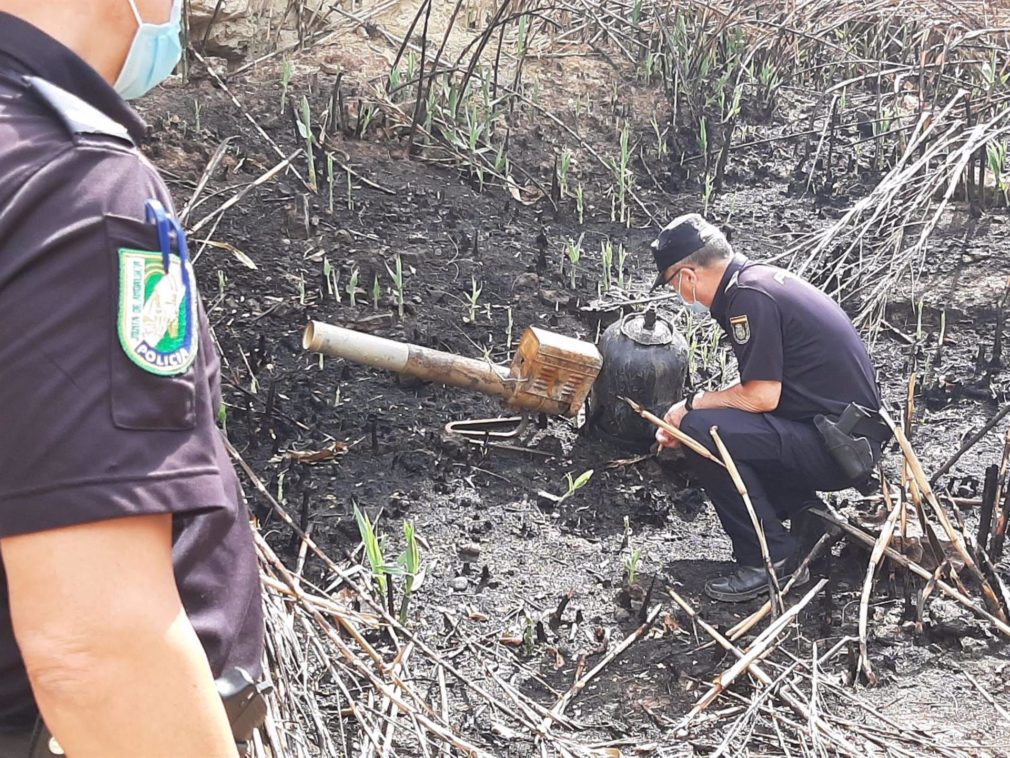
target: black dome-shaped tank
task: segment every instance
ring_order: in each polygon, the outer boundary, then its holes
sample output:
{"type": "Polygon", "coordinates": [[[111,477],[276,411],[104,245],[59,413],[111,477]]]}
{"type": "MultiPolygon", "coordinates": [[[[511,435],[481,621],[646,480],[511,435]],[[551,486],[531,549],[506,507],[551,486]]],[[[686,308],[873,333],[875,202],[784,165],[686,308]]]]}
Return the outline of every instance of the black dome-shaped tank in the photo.
{"type": "Polygon", "coordinates": [[[646,451],[654,441],[655,428],[639,416],[620,397],[629,397],[660,417],[675,403],[683,398],[689,355],[688,343],[674,326],[673,319],[650,308],[646,312],[628,314],[609,326],[600,338],[598,347],[603,358],[603,368],[592,389],[589,413],[593,431],[629,450],[646,451]]]}

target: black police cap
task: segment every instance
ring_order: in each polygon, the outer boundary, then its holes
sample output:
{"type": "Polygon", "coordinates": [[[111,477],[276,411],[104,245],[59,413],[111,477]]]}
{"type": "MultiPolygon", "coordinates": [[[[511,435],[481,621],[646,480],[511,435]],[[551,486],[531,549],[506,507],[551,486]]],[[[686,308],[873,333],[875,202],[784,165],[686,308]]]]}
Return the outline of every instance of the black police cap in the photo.
{"type": "Polygon", "coordinates": [[[666,283],[664,272],[671,266],[683,260],[704,247],[714,234],[718,234],[718,230],[706,221],[700,214],[694,213],[680,216],[665,227],[650,245],[658,271],[657,277],[650,291],[652,291],[666,283]]]}

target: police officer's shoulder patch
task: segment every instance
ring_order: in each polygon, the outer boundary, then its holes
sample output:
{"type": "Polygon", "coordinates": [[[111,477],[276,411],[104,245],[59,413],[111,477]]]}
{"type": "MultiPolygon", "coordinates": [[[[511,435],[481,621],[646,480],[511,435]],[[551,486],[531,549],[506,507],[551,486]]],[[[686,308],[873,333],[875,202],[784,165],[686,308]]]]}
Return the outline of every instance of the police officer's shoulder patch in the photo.
{"type": "Polygon", "coordinates": [[[172,255],[167,271],[161,252],[122,248],[118,250],[119,266],[118,333],[121,346],[130,360],[145,371],[162,376],[172,376],[184,373],[191,367],[197,355],[199,344],[196,299],[194,289],[194,273],[189,262],[181,263],[178,257],[172,255]]]}
{"type": "Polygon", "coordinates": [[[751,332],[748,318],[745,314],[740,316],[735,316],[730,318],[731,333],[735,342],[742,345],[747,343],[751,336],[751,332]]]}

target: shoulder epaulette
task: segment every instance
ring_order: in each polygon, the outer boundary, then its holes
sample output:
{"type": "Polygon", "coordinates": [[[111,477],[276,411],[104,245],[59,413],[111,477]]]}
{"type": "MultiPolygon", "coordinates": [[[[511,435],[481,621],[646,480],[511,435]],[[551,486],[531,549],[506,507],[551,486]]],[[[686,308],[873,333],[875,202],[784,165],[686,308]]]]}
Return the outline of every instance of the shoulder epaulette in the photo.
{"type": "Polygon", "coordinates": [[[25,76],[24,81],[31,91],[55,113],[72,135],[87,134],[109,136],[134,144],[126,127],[110,118],[101,111],[77,96],[39,77],[25,76]]]}

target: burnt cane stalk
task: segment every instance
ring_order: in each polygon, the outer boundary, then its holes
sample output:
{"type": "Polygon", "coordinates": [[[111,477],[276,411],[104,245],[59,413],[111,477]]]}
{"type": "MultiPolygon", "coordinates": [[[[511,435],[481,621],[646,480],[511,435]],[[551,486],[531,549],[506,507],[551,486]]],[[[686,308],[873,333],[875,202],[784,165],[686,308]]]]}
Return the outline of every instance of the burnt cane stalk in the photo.
{"type": "Polygon", "coordinates": [[[725,168],[732,145],[732,141],[737,121],[737,115],[733,115],[725,127],[724,132],[724,139],[722,147],[716,163],[713,185],[716,191],[721,191],[723,182],[723,177],[725,168]]]}
{"type": "MultiPolygon", "coordinates": [[[[420,77],[417,84],[416,98],[408,139],[407,150],[408,156],[412,156],[415,151],[414,136],[417,125],[421,118],[421,114],[428,88],[423,84],[426,80],[424,76],[426,65],[428,28],[432,5],[432,0],[427,0],[423,5],[425,11],[424,18],[420,62],[419,67],[420,77]]],[[[429,78],[428,83],[429,88],[431,80],[429,78]]]]}
{"type": "Polygon", "coordinates": [[[978,529],[977,534],[977,543],[979,551],[983,553],[987,552],[992,524],[993,513],[996,499],[998,495],[998,483],[999,467],[996,463],[986,468],[978,529]]]}
{"type": "Polygon", "coordinates": [[[914,481],[931,507],[945,532],[969,571],[973,574],[981,587],[986,602],[994,614],[1003,622],[1007,620],[995,592],[968,550],[963,537],[954,528],[935,495],[917,457],[900,427],[897,427],[885,412],[881,410],[881,415],[891,428],[900,446],[911,471],[914,481]]]}

